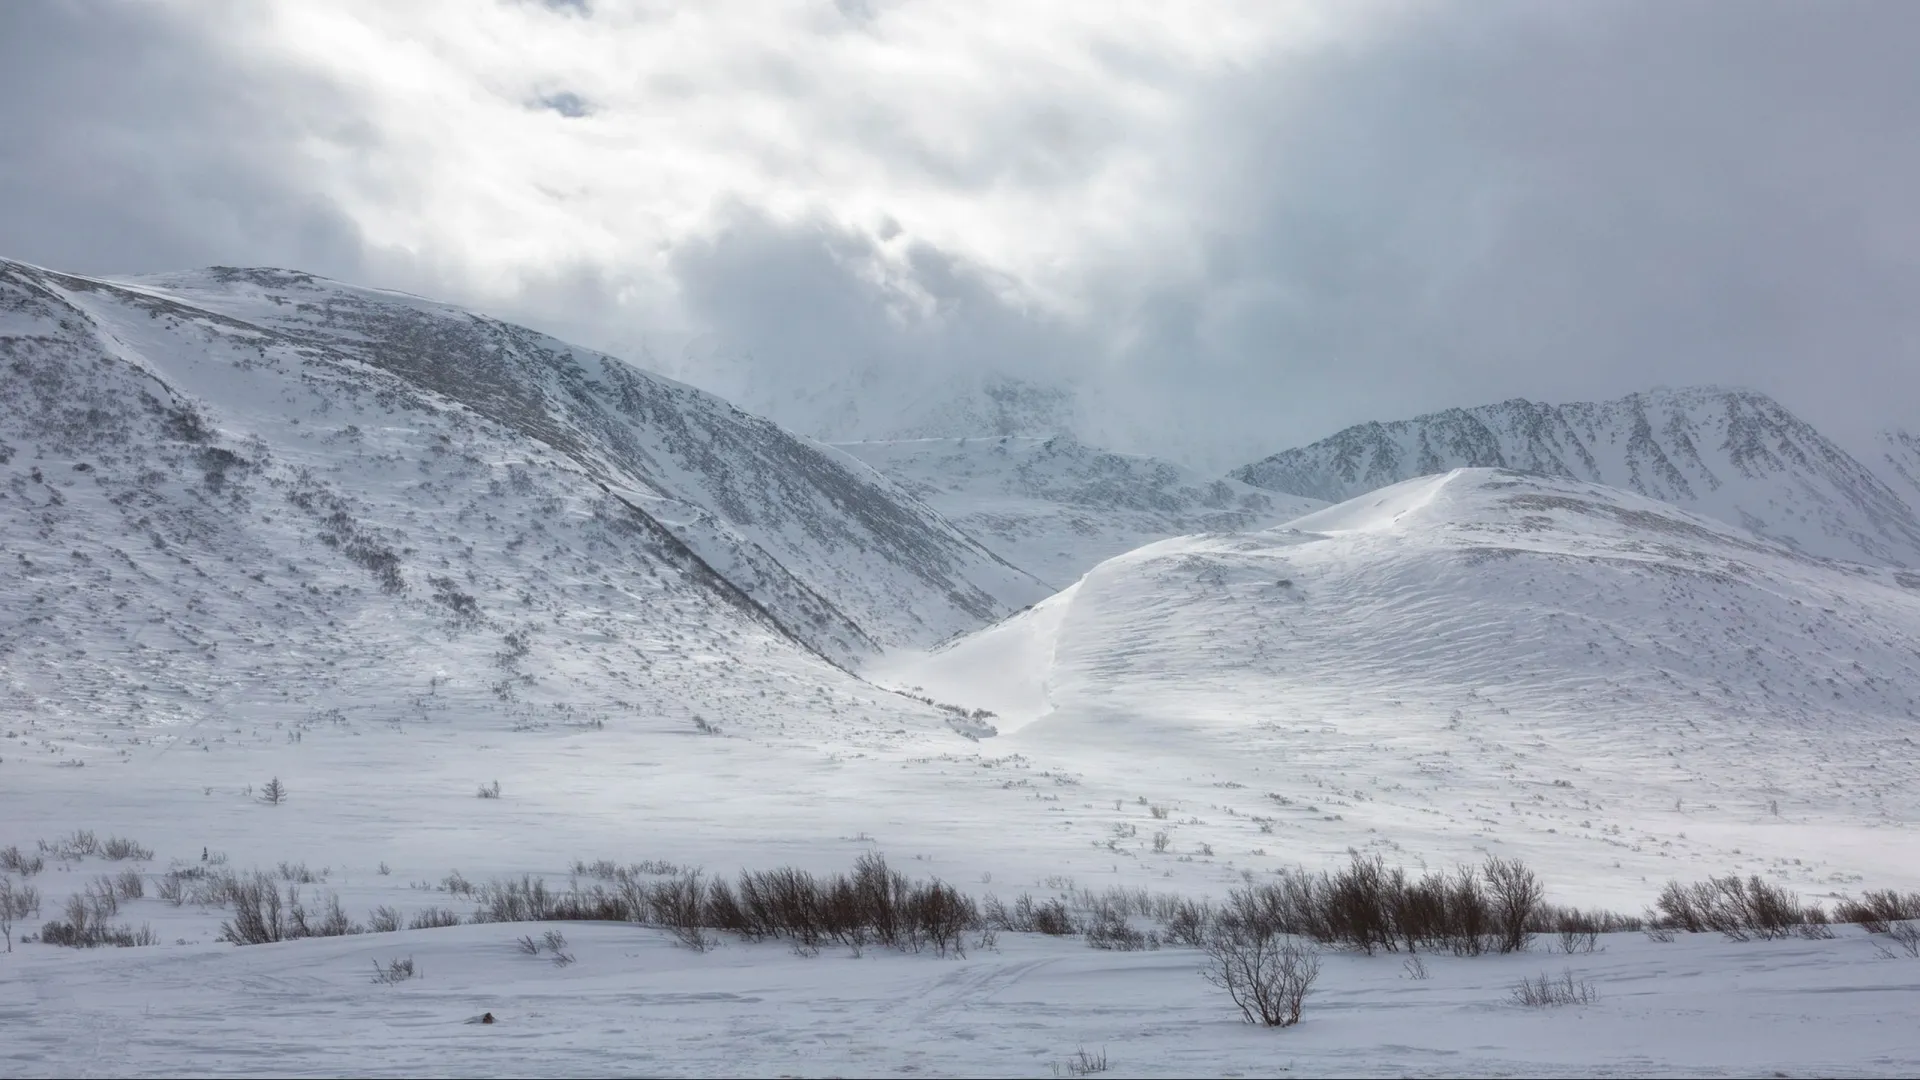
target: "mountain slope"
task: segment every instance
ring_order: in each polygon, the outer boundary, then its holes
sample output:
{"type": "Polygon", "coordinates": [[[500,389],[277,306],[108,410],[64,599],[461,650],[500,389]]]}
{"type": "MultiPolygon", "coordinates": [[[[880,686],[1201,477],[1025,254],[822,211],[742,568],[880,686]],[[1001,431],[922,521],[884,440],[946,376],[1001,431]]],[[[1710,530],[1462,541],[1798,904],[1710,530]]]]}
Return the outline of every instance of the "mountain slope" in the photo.
{"type": "Polygon", "coordinates": [[[1233,472],[1235,478],[1264,489],[1339,501],[1400,481],[1460,467],[1509,468],[1605,484],[1681,506],[1741,526],[1812,554],[1826,557],[1920,567],[1920,515],[1868,468],[1779,404],[1756,392],[1729,389],[1655,390],[1609,402],[1551,405],[1518,399],[1470,409],[1453,409],[1401,421],[1357,425],[1316,443],[1270,456],[1233,472]]]}
{"type": "Polygon", "coordinates": [[[1167,461],[1094,449],[1063,435],[1046,438],[1013,436],[839,443],[834,445],[897,482],[1006,560],[1061,588],[1101,561],[1152,541],[1187,533],[1241,531],[1287,520],[1319,505],[1317,500],[1265,492],[1231,480],[1207,478],[1167,461]]]}
{"type": "Polygon", "coordinates": [[[389,717],[506,714],[525,720],[659,703],[674,710],[751,691],[723,677],[743,664],[805,687],[842,682],[824,660],[850,665],[885,643],[935,639],[1007,612],[1042,591],[881,476],[702,393],[502,323],[410,297],[344,287],[285,272],[220,270],[117,284],[0,262],[0,491],[7,569],[0,577],[0,657],[16,718],[42,708],[98,726],[142,729],[241,713],[303,723],[312,713],[367,707],[389,717]]]}
{"type": "Polygon", "coordinates": [[[446,406],[502,425],[518,437],[543,445],[657,523],[809,645],[838,660],[860,655],[879,643],[935,639],[1032,601],[1038,587],[982,550],[892,485],[705,393],[511,325],[399,294],[353,288],[286,271],[218,270],[143,279],[126,287],[95,283],[69,290],[78,301],[106,300],[98,318],[169,303],[208,313],[241,341],[256,335],[297,349],[306,368],[346,362],[392,376],[373,392],[429,411],[446,406]],[[857,567],[845,555],[856,550],[863,556],[857,567]]]}
{"type": "Polygon", "coordinates": [[[1878,433],[1868,457],[1869,463],[1890,488],[1897,492],[1912,505],[1920,505],[1920,437],[1904,430],[1893,429],[1878,433]]]}
{"type": "Polygon", "coordinates": [[[1884,863],[1890,843],[1917,848],[1911,828],[1885,836],[1870,831],[1919,817],[1920,575],[1822,561],[1669,505],[1597,485],[1496,470],[1464,470],[1405,482],[1260,533],[1172,539],[1114,558],[1032,610],[917,660],[898,658],[889,678],[999,713],[1000,745],[1026,754],[1063,756],[1113,780],[1130,769],[1146,791],[1177,775],[1276,797],[1250,800],[1229,789],[1213,801],[1265,818],[1280,850],[1316,850],[1371,833],[1431,856],[1499,843],[1589,872],[1630,854],[1657,861],[1668,856],[1727,865],[1848,853],[1861,865],[1884,863]],[[1759,852],[1719,838],[1778,822],[1759,852]]]}

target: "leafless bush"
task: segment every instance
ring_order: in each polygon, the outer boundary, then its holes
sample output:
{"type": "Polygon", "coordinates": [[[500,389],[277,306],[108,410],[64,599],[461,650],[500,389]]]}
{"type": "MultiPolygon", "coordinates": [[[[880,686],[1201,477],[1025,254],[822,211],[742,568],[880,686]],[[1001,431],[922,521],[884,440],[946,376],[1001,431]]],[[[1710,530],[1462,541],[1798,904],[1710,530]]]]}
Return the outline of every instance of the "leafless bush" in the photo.
{"type": "Polygon", "coordinates": [[[370,912],[367,927],[370,932],[379,933],[397,932],[402,927],[402,917],[400,912],[391,906],[381,905],[370,912]]]}
{"type": "Polygon", "coordinates": [[[519,879],[497,879],[480,887],[477,896],[480,906],[473,916],[474,923],[540,921],[550,917],[557,896],[547,888],[545,880],[524,875],[519,879]]]}
{"type": "Polygon", "coordinates": [[[153,850],[127,838],[114,836],[107,839],[100,847],[100,854],[108,860],[117,861],[125,860],[148,861],[154,857],[153,850]]]}
{"type": "Polygon", "coordinates": [[[1104,1049],[1096,1055],[1088,1052],[1085,1048],[1081,1048],[1071,1057],[1062,1062],[1056,1062],[1053,1066],[1053,1075],[1057,1077],[1063,1076],[1074,1077],[1086,1076],[1107,1071],[1110,1067],[1107,1055],[1104,1049]]]}
{"type": "Polygon", "coordinates": [[[14,845],[0,850],[0,872],[11,872],[23,878],[29,878],[43,871],[46,863],[41,855],[27,855],[14,845]]]}
{"type": "Polygon", "coordinates": [[[706,930],[705,921],[706,884],[699,870],[688,870],[680,876],[652,883],[647,893],[649,921],[666,929],[679,943],[697,953],[708,951],[718,944],[718,940],[706,930]]]}
{"type": "Polygon", "coordinates": [[[256,872],[246,878],[234,880],[229,896],[233,909],[232,917],[221,924],[220,939],[238,945],[264,944],[288,940],[290,930],[278,884],[274,879],[263,873],[256,872]]]}
{"type": "Polygon", "coordinates": [[[1835,902],[1835,921],[1859,924],[1870,933],[1887,933],[1892,923],[1900,921],[1920,920],[1920,892],[1900,893],[1894,890],[1869,891],[1863,893],[1859,900],[1845,898],[1835,902]]]}
{"type": "Polygon", "coordinates": [[[42,840],[38,841],[38,849],[43,855],[50,854],[61,860],[68,861],[76,861],[99,853],[99,845],[97,837],[93,831],[76,829],[68,835],[52,841],[42,840]]]}
{"type": "Polygon", "coordinates": [[[1423,961],[1417,956],[1410,956],[1402,963],[1407,978],[1417,981],[1423,981],[1429,978],[1429,973],[1423,961]]]}
{"type": "Polygon", "coordinates": [[[1223,929],[1210,936],[1205,949],[1207,964],[1202,973],[1209,983],[1226,991],[1247,1022],[1272,1027],[1289,1027],[1300,1021],[1303,1003],[1319,973],[1318,956],[1295,939],[1277,934],[1237,933],[1223,929]]]}
{"type": "Polygon", "coordinates": [[[1172,944],[1193,948],[1204,946],[1209,927],[1213,920],[1213,913],[1205,901],[1182,900],[1169,911],[1163,923],[1163,935],[1166,941],[1172,944]]]}
{"type": "MultiPolygon", "coordinates": [[[[123,924],[116,926],[88,921],[83,913],[81,922],[75,922],[71,917],[65,921],[54,921],[44,924],[38,939],[44,943],[64,947],[87,948],[107,946],[124,947],[142,947],[157,944],[157,939],[149,924],[144,924],[137,930],[123,924]]],[[[73,912],[70,907],[67,913],[71,916],[73,912]]]]}
{"type": "Polygon", "coordinates": [[[1530,943],[1533,935],[1528,925],[1544,899],[1544,890],[1536,875],[1517,859],[1507,859],[1491,856],[1484,863],[1482,870],[1487,883],[1500,939],[1500,951],[1504,953],[1524,951],[1530,943]]]}
{"type": "Polygon", "coordinates": [[[7,952],[12,952],[12,928],[16,921],[40,915],[41,899],[37,889],[23,882],[16,884],[11,877],[0,876],[0,937],[5,937],[7,952]]]}
{"type": "Polygon", "coordinates": [[[412,957],[404,959],[394,959],[383,966],[378,960],[374,961],[375,974],[372,981],[377,984],[391,985],[417,977],[419,973],[412,957]]]}
{"type": "Polygon", "coordinates": [[[84,887],[84,896],[91,910],[95,921],[102,921],[119,913],[120,899],[116,879],[110,875],[100,875],[84,887]]]}
{"type": "Polygon", "coordinates": [[[1029,893],[1022,893],[1009,909],[996,898],[989,896],[982,906],[983,920],[1000,930],[1017,933],[1035,933],[1051,936],[1070,936],[1079,930],[1066,904],[1057,898],[1038,903],[1029,893]]]}
{"type": "Polygon", "coordinates": [[[1104,906],[1096,911],[1085,927],[1084,932],[1087,945],[1091,948],[1114,951],[1136,951],[1160,948],[1159,935],[1142,931],[1131,925],[1126,915],[1116,906],[1104,906]]]}
{"type": "Polygon", "coordinates": [[[1514,1003],[1529,1007],[1542,1007],[1593,1003],[1599,995],[1589,980],[1576,980],[1569,968],[1557,979],[1542,973],[1537,980],[1524,978],[1513,990],[1511,996],[1514,1003]]]}
{"type": "Polygon", "coordinates": [[[1806,924],[1824,925],[1826,916],[1816,908],[1803,908],[1794,894],[1755,875],[1742,880],[1738,875],[1728,875],[1686,885],[1670,880],[1656,902],[1663,922],[1674,928],[1694,932],[1715,931],[1733,941],[1784,938],[1806,924]]]}
{"type": "Polygon", "coordinates": [[[283,861],[278,864],[277,871],[280,878],[286,881],[299,884],[315,884],[325,880],[326,872],[315,873],[304,862],[294,863],[283,861]]]}
{"type": "Polygon", "coordinates": [[[1920,924],[1912,921],[1904,921],[1891,924],[1887,932],[1904,950],[1909,957],[1920,958],[1920,924]]]}
{"type": "Polygon", "coordinates": [[[481,784],[478,789],[478,797],[484,799],[500,799],[501,791],[501,784],[497,779],[488,784],[481,784]]]}
{"type": "Polygon", "coordinates": [[[408,929],[413,930],[442,928],[460,925],[462,920],[458,914],[449,908],[429,907],[415,912],[408,923],[408,929]]]}
{"type": "Polygon", "coordinates": [[[441,886],[444,890],[453,895],[473,896],[477,887],[469,880],[464,877],[456,868],[442,881],[441,886]]]}
{"type": "Polygon", "coordinates": [[[1171,840],[1170,834],[1163,830],[1157,830],[1152,836],[1152,848],[1155,853],[1164,853],[1168,850],[1171,840]]]}
{"type": "Polygon", "coordinates": [[[144,898],[145,886],[144,875],[135,870],[127,869],[113,878],[113,885],[119,899],[123,901],[130,901],[144,898]]]}

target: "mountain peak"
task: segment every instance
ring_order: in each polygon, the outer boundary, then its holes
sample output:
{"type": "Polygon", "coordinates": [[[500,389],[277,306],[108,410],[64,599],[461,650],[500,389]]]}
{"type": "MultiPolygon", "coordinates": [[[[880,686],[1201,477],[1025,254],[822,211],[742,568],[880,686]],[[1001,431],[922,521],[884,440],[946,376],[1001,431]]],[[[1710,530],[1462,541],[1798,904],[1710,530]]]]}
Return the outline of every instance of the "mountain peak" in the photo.
{"type": "Polygon", "coordinates": [[[1900,565],[1920,565],[1920,517],[1881,477],[1763,392],[1737,387],[1654,388],[1609,401],[1551,404],[1519,398],[1483,406],[1443,410],[1405,420],[1359,424],[1308,446],[1287,450],[1243,467],[1230,475],[1255,487],[1339,502],[1392,483],[1458,468],[1502,468],[1600,483],[1679,505],[1751,530],[1804,552],[1833,558],[1900,565]]]}

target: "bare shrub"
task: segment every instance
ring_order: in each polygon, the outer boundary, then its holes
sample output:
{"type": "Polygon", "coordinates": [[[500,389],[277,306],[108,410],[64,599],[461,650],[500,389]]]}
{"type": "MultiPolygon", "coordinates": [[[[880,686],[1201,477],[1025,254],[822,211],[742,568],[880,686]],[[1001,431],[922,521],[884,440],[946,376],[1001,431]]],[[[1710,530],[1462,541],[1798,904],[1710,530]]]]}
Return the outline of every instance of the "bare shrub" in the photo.
{"type": "Polygon", "coordinates": [[[478,797],[484,799],[498,799],[501,795],[501,785],[497,779],[488,784],[481,784],[478,789],[478,797]]]}
{"type": "Polygon", "coordinates": [[[8,872],[16,874],[23,878],[29,878],[43,871],[45,864],[44,858],[39,854],[31,855],[25,854],[15,845],[0,850],[0,872],[8,872]]]}
{"type": "Polygon", "coordinates": [[[221,924],[220,939],[238,945],[264,944],[288,940],[289,927],[278,883],[266,874],[255,872],[247,878],[234,880],[229,896],[233,909],[232,917],[221,924]]]}
{"type": "Polygon", "coordinates": [[[1103,905],[1095,913],[1084,929],[1086,943],[1091,948],[1114,951],[1136,951],[1160,948],[1158,935],[1144,932],[1131,925],[1127,917],[1117,906],[1103,905]]]}
{"type": "Polygon", "coordinates": [[[1518,860],[1489,856],[1481,869],[1487,883],[1500,940],[1499,948],[1502,953],[1525,951],[1534,935],[1528,926],[1544,898],[1544,890],[1536,875],[1518,860]]]}
{"type": "Polygon", "coordinates": [[[115,836],[107,839],[100,847],[100,854],[108,860],[117,861],[125,860],[148,861],[154,858],[153,850],[127,838],[115,836]]]}
{"type": "Polygon", "coordinates": [[[1006,908],[996,899],[990,898],[983,909],[986,920],[1000,930],[1017,933],[1035,933],[1051,936],[1070,936],[1079,930],[1064,902],[1056,898],[1038,903],[1029,893],[1022,893],[1011,908],[1006,908]]]}
{"type": "Polygon", "coordinates": [[[367,926],[369,931],[375,933],[385,933],[396,932],[402,927],[402,917],[400,912],[391,906],[381,905],[370,912],[367,926]]]}
{"type": "Polygon", "coordinates": [[[1920,958],[1920,923],[1905,921],[1891,924],[1887,932],[1904,950],[1909,957],[1920,958]]]}
{"type": "Polygon", "coordinates": [[[1226,991],[1247,1022],[1272,1027],[1289,1027],[1299,1022],[1305,997],[1309,994],[1319,972],[1319,959],[1311,950],[1294,939],[1276,934],[1245,934],[1222,930],[1210,936],[1205,948],[1207,964],[1202,973],[1209,983],[1226,991]]]}
{"type": "Polygon", "coordinates": [[[405,981],[420,976],[412,956],[405,959],[394,959],[383,966],[378,960],[374,961],[375,974],[372,981],[377,984],[390,985],[405,981]]]}
{"type": "Polygon", "coordinates": [[[1796,895],[1755,875],[1745,879],[1734,874],[1686,885],[1670,880],[1656,902],[1662,922],[1673,928],[1694,932],[1716,931],[1733,941],[1782,938],[1796,932],[1799,927],[1809,924],[1824,925],[1825,913],[1801,906],[1796,895]]]}
{"type": "Polygon", "coordinates": [[[145,892],[145,876],[135,870],[127,869],[113,878],[113,886],[119,899],[125,901],[143,899],[145,892]]]}
{"type": "Polygon", "coordinates": [[[101,921],[114,916],[119,912],[120,900],[117,883],[114,877],[109,875],[101,875],[85,886],[83,892],[95,921],[101,921]]]}
{"type": "Polygon", "coordinates": [[[286,787],[278,777],[274,775],[262,789],[261,801],[271,805],[278,805],[284,802],[290,796],[286,787]]]}
{"type": "Polygon", "coordinates": [[[1166,941],[1172,944],[1193,948],[1203,948],[1210,925],[1213,921],[1213,914],[1207,902],[1182,899],[1171,909],[1163,923],[1163,935],[1166,941]]]}
{"type": "Polygon", "coordinates": [[[60,837],[53,841],[42,840],[38,841],[38,847],[41,854],[50,854],[63,861],[77,861],[99,853],[99,845],[97,837],[93,831],[76,829],[65,837],[60,837]]]}
{"type": "Polygon", "coordinates": [[[523,875],[518,879],[497,879],[480,887],[476,895],[480,905],[472,917],[475,923],[541,921],[549,918],[556,898],[543,879],[523,875]]]}
{"type": "Polygon", "coordinates": [[[704,924],[706,889],[701,873],[697,870],[689,870],[679,876],[653,883],[647,895],[649,921],[664,928],[682,945],[697,953],[708,951],[718,944],[718,940],[708,932],[704,924]]]}
{"type": "Polygon", "coordinates": [[[1107,1071],[1110,1067],[1108,1058],[1104,1048],[1096,1056],[1082,1047],[1072,1056],[1061,1062],[1053,1063],[1053,1075],[1057,1077],[1063,1076],[1074,1077],[1086,1076],[1107,1071]]]}
{"type": "Polygon", "coordinates": [[[453,895],[472,896],[476,891],[476,886],[455,868],[442,882],[441,886],[444,890],[453,895]]]}
{"type": "Polygon", "coordinates": [[[1417,956],[1409,956],[1402,964],[1407,978],[1417,981],[1423,981],[1429,978],[1429,972],[1423,961],[1417,956]]]}
{"type": "Polygon", "coordinates": [[[408,922],[408,929],[413,930],[442,928],[460,925],[462,920],[458,914],[450,909],[437,907],[429,907],[415,912],[408,922]]]}
{"type": "Polygon", "coordinates": [[[1836,921],[1859,924],[1870,933],[1887,933],[1892,923],[1900,921],[1920,920],[1920,892],[1900,893],[1893,890],[1870,891],[1863,892],[1861,899],[1844,898],[1835,902],[1834,917],[1836,921]]]}
{"type": "Polygon", "coordinates": [[[1523,978],[1511,993],[1512,1000],[1517,1004],[1529,1007],[1543,1007],[1593,1003],[1598,998],[1597,991],[1589,980],[1576,980],[1569,968],[1557,979],[1542,973],[1537,980],[1523,978]]]}
{"type": "Polygon", "coordinates": [[[11,877],[0,876],[0,937],[5,937],[7,952],[12,952],[13,939],[12,928],[16,921],[40,915],[41,900],[37,889],[23,882],[16,884],[11,877]]]}

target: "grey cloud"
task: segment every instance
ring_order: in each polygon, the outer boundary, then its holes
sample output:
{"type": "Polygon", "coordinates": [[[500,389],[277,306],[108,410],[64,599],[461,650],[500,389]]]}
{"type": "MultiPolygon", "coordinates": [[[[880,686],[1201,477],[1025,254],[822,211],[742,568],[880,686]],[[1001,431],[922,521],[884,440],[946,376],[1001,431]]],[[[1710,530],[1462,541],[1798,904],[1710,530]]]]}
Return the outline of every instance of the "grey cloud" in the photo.
{"type": "MultiPolygon", "coordinates": [[[[1011,283],[997,282],[988,270],[925,243],[909,242],[899,258],[887,258],[877,238],[817,220],[783,224],[752,208],[735,205],[712,235],[678,249],[671,270],[695,321],[715,335],[709,357],[727,357],[732,373],[704,372],[726,391],[764,400],[771,384],[798,389],[826,382],[916,381],[929,386],[945,376],[984,367],[1056,381],[1073,377],[1072,366],[1090,347],[1051,317],[1010,301],[1011,283]]],[[[883,236],[898,228],[883,222],[883,236]]]]}
{"type": "Polygon", "coordinates": [[[1177,354],[1190,386],[1251,385],[1242,430],[1269,416],[1275,447],[1362,419],[1523,394],[1551,398],[1609,395],[1659,383],[1726,382],[1757,385],[1837,429],[1901,420],[1920,394],[1920,367],[1909,356],[1920,336],[1914,186],[1920,182],[1920,70],[1904,54],[1920,30],[1920,8],[1888,4],[1620,4],[1583,6],[1482,3],[1443,7],[1366,44],[1256,70],[1213,87],[1215,127],[1195,133],[1187,191],[1225,211],[1202,239],[1211,273],[1200,286],[1156,291],[1145,310],[1154,348],[1133,358],[1139,380],[1169,382],[1177,354]]]}
{"type": "MultiPolygon", "coordinates": [[[[631,265],[600,258],[520,277],[523,292],[482,305],[589,343],[655,343],[648,326],[684,323],[700,346],[659,350],[680,375],[761,404],[771,388],[819,396],[878,382],[931,387],[984,368],[1073,384],[1096,396],[1104,432],[1133,449],[1190,449],[1221,465],[1315,438],[1354,421],[1522,395],[1550,399],[1608,396],[1651,385],[1717,381],[1758,386],[1842,436],[1875,423],[1915,423],[1920,347],[1920,68],[1905,55],[1920,36],[1920,7],[1895,3],[1645,2],[1563,5],[1477,0],[1424,7],[1337,44],[1216,71],[1188,71],[1142,42],[1103,42],[1092,55],[1113,77],[1152,83],[1186,118],[1168,146],[1126,126],[1124,110],[1080,84],[1043,88],[967,139],[943,142],[885,101],[844,101],[818,87],[794,87],[796,108],[840,110],[815,126],[945,193],[1007,190],[1068,198],[1117,155],[1147,149],[1163,169],[1152,196],[1194,225],[1171,252],[1060,253],[1083,286],[1072,321],[1023,300],[1022,284],[882,221],[871,234],[816,216],[792,223],[742,201],[655,261],[654,237],[636,237],[631,265]]],[[[474,280],[442,252],[380,253],[300,175],[303,139],[378,158],[349,89],[242,66],[157,7],[0,3],[0,252],[77,270],[145,270],[217,263],[275,263],[460,299],[436,283],[474,280]]],[[[888,7],[848,2],[826,17],[880,35],[888,7]]]]}
{"type": "Polygon", "coordinates": [[[361,267],[359,229],[333,206],[304,193],[291,173],[299,167],[293,140],[316,127],[351,142],[353,111],[324,87],[235,69],[157,7],[106,3],[0,4],[0,248],[2,253],[71,270],[105,272],[164,270],[215,263],[276,263],[352,278],[361,267]]]}

